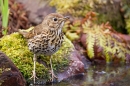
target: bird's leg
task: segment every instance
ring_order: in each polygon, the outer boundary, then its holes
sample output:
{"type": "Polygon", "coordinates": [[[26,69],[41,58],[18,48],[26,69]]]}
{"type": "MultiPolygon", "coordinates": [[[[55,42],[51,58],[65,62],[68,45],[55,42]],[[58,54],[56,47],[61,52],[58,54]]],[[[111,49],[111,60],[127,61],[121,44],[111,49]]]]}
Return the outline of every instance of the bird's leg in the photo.
{"type": "Polygon", "coordinates": [[[29,79],[33,78],[34,82],[35,85],[35,83],[36,77],[38,79],[36,75],[36,63],[37,57],[35,53],[33,59],[34,63],[34,67],[32,73],[33,71],[33,74],[31,78],[29,79]]]}
{"type": "Polygon", "coordinates": [[[51,70],[51,79],[53,83],[54,78],[57,78],[55,74],[54,73],[52,65],[52,56],[50,56],[50,60],[51,70]]]}

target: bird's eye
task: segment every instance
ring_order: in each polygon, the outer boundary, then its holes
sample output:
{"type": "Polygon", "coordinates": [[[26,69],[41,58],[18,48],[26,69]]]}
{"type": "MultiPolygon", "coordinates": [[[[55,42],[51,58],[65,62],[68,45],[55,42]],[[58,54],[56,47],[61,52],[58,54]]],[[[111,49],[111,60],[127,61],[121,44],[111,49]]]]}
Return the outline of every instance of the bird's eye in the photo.
{"type": "Polygon", "coordinates": [[[53,18],[54,21],[57,21],[57,18],[53,18]]]}

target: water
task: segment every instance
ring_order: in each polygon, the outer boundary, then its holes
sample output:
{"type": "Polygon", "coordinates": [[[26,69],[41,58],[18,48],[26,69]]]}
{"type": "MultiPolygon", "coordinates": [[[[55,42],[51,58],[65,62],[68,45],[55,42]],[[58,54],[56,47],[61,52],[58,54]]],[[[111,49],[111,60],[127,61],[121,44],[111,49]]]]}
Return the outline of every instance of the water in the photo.
{"type": "Polygon", "coordinates": [[[74,76],[67,79],[58,83],[51,84],[47,85],[34,85],[37,86],[130,86],[130,66],[128,65],[98,65],[94,66],[91,66],[87,69],[85,73],[77,75],[78,76],[74,76]]]}

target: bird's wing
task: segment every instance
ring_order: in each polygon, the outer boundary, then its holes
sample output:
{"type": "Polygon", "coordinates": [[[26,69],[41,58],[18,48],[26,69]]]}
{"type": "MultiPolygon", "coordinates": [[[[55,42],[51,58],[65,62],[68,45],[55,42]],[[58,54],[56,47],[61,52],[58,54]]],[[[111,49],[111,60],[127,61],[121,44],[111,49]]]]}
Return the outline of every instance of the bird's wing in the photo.
{"type": "Polygon", "coordinates": [[[44,26],[41,24],[40,24],[36,26],[31,30],[30,30],[26,36],[27,39],[28,37],[28,39],[33,37],[42,33],[42,34],[47,33],[47,31],[46,26],[44,26]]]}

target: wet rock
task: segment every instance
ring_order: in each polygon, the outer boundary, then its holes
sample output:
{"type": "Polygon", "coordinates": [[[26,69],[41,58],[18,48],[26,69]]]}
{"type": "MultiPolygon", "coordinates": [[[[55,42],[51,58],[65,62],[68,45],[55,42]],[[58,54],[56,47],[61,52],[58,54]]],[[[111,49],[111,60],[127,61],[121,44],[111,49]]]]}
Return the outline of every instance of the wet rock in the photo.
{"type": "Polygon", "coordinates": [[[68,58],[69,58],[70,62],[68,67],[64,72],[60,73],[58,73],[58,81],[61,81],[70,77],[73,76],[83,73],[84,73],[84,65],[82,61],[82,59],[83,59],[85,58],[81,58],[81,56],[78,51],[76,51],[75,47],[74,49],[70,54],[68,58]]]}
{"type": "Polygon", "coordinates": [[[13,63],[5,54],[0,51],[0,86],[25,86],[25,82],[26,83],[22,75],[15,65],[13,63]]]}

